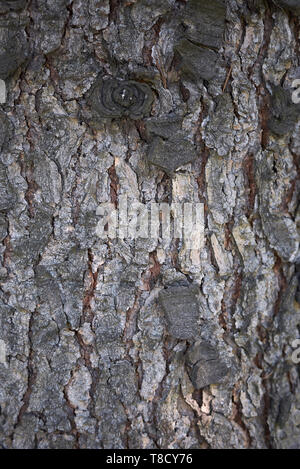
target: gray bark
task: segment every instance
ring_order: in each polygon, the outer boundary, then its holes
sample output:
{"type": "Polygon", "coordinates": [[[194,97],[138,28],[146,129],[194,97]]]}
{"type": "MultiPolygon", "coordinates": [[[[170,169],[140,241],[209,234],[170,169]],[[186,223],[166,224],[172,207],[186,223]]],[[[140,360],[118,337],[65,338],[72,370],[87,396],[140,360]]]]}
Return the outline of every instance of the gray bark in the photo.
{"type": "Polygon", "coordinates": [[[7,96],[0,114],[0,233],[1,237],[0,418],[1,447],[6,448],[300,448],[300,397],[299,366],[292,357],[294,341],[299,338],[300,327],[297,270],[299,259],[299,170],[300,136],[299,106],[291,100],[293,79],[300,78],[300,32],[299,1],[232,0],[208,2],[190,0],[8,0],[0,2],[0,78],[6,82],[7,96]],[[97,209],[103,202],[119,206],[121,195],[150,206],[151,202],[203,202],[205,217],[205,241],[202,250],[192,252],[182,240],[144,239],[100,239],[96,232],[99,220],[97,209]]]}

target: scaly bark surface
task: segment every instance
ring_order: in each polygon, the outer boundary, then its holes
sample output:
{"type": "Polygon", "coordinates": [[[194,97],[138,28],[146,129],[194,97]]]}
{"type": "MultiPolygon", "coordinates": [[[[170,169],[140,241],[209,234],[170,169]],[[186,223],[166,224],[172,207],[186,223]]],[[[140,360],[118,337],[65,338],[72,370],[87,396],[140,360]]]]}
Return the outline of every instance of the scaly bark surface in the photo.
{"type": "Polygon", "coordinates": [[[300,448],[300,397],[299,366],[291,358],[294,340],[300,337],[299,284],[299,170],[300,136],[299,106],[291,101],[293,80],[300,78],[300,30],[299,1],[228,0],[224,1],[168,0],[6,0],[0,2],[0,78],[6,82],[7,97],[0,114],[0,233],[1,241],[0,412],[1,447],[8,448],[300,448]],[[204,203],[204,245],[200,251],[191,251],[182,240],[144,239],[100,239],[97,233],[99,205],[111,202],[117,209],[122,195],[132,203],[204,203]]]}

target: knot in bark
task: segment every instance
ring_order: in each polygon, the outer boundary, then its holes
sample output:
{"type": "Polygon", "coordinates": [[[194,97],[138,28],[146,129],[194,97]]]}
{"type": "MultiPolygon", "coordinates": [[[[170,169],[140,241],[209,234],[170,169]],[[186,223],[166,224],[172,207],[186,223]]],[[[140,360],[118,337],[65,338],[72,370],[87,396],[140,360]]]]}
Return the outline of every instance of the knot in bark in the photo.
{"type": "Polygon", "coordinates": [[[113,118],[128,117],[132,119],[139,119],[149,114],[153,100],[153,93],[150,87],[146,84],[133,81],[123,81],[110,78],[106,78],[101,80],[95,87],[92,96],[92,105],[100,117],[109,118],[113,118]]]}

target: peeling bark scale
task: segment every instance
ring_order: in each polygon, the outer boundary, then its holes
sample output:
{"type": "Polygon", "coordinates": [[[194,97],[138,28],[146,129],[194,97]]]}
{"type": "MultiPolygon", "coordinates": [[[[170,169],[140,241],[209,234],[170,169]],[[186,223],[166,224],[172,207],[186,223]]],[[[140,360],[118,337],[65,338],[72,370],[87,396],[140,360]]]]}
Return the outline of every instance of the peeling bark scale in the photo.
{"type": "Polygon", "coordinates": [[[221,448],[300,448],[300,397],[299,340],[300,329],[299,246],[300,211],[299,196],[300,113],[300,0],[0,0],[0,78],[3,82],[0,108],[0,444],[2,448],[192,449],[221,448]],[[119,229],[126,234],[127,226],[138,218],[134,207],[146,207],[146,219],[153,206],[158,207],[161,221],[175,225],[177,214],[173,206],[202,206],[201,230],[190,231],[189,241],[203,240],[195,250],[184,238],[160,234],[156,237],[99,237],[99,222],[104,223],[105,233],[126,196],[130,213],[128,221],[119,220],[119,229]]]}

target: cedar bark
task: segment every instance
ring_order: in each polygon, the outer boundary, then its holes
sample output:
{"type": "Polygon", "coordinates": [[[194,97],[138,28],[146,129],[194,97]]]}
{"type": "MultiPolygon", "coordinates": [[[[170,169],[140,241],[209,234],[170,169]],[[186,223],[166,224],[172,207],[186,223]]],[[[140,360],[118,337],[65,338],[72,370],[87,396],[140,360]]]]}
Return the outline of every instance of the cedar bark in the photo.
{"type": "Polygon", "coordinates": [[[224,31],[208,40],[202,30],[201,0],[199,17],[188,13],[195,0],[20,0],[0,2],[0,77],[6,83],[6,102],[1,104],[0,157],[1,312],[0,343],[0,440],[2,448],[300,448],[300,394],[299,367],[292,355],[300,330],[299,303],[299,169],[300,139],[299,107],[290,101],[294,80],[300,77],[300,31],[299,2],[226,0],[224,31]],[[181,240],[100,239],[97,235],[98,207],[105,202],[118,207],[121,195],[142,203],[203,202],[205,217],[205,242],[200,252],[192,253],[181,240]],[[93,90],[104,77],[144,84],[141,93],[151,89],[154,98],[134,114],[109,118],[101,116],[103,105],[93,108],[93,90]],[[196,291],[199,319],[195,326],[199,349],[194,341],[176,336],[159,299],[163,291],[174,286],[196,291]],[[183,165],[169,170],[169,157],[180,146],[183,165]],[[208,357],[193,380],[194,354],[200,352],[208,357]],[[218,363],[215,384],[207,367],[210,359],[218,363]],[[154,143],[157,153],[153,162],[151,153],[154,143]],[[165,128],[158,119],[167,119],[165,128]]]}

